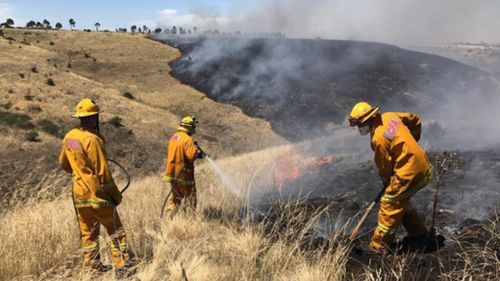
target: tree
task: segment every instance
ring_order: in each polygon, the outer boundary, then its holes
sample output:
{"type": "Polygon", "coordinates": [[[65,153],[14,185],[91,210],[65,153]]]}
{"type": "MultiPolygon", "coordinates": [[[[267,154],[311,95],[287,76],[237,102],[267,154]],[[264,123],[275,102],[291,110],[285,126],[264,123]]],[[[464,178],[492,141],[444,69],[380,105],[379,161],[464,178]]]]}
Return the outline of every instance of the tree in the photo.
{"type": "Polygon", "coordinates": [[[43,22],[43,26],[45,29],[49,29],[51,28],[50,23],[47,19],[44,19],[43,22]]]}
{"type": "Polygon", "coordinates": [[[59,29],[58,30],[64,27],[62,25],[59,21],[58,24],[57,22],[55,26],[57,28],[55,29],[59,29]]]}
{"type": "Polygon", "coordinates": [[[193,27],[193,32],[196,34],[198,30],[198,28],[197,27],[193,27]]]}
{"type": "Polygon", "coordinates": [[[162,29],[160,28],[156,28],[154,32],[157,34],[161,33],[162,31],[162,29]]]}
{"type": "Polygon", "coordinates": [[[15,24],[14,23],[13,19],[9,18],[4,23],[0,24],[0,27],[2,27],[2,26],[6,28],[13,28],[11,27],[15,24]]]}
{"type": "Polygon", "coordinates": [[[43,24],[41,22],[37,21],[36,24],[36,28],[41,29],[43,29],[43,24]]]}
{"type": "Polygon", "coordinates": [[[176,33],[177,35],[177,30],[176,26],[173,26],[171,30],[171,33],[175,35],[176,33]]]}
{"type": "Polygon", "coordinates": [[[95,23],[96,31],[98,31],[98,28],[102,25],[98,22],[95,23]]]}
{"type": "Polygon", "coordinates": [[[131,28],[131,32],[134,33],[137,31],[137,26],[136,25],[132,25],[131,28]]]}
{"type": "Polygon", "coordinates": [[[74,27],[75,27],[76,23],[74,19],[72,18],[69,19],[69,24],[71,28],[72,31],[74,27]]]}
{"type": "Polygon", "coordinates": [[[36,26],[36,22],[32,20],[30,21],[26,24],[26,28],[30,29],[35,27],[36,26]]]}
{"type": "Polygon", "coordinates": [[[146,32],[150,29],[145,25],[144,24],[142,30],[144,33],[148,33],[146,32]]]}

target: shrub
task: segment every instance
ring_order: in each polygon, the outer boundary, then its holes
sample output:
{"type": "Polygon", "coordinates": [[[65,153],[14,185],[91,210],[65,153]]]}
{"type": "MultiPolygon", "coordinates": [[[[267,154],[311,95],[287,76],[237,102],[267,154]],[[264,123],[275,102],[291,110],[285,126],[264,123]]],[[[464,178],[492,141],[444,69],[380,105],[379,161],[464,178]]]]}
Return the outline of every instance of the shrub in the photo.
{"type": "Polygon", "coordinates": [[[33,66],[31,69],[32,72],[34,73],[38,73],[38,70],[36,66],[33,66]]]}
{"type": "Polygon", "coordinates": [[[85,58],[90,58],[91,57],[90,54],[86,53],[84,55],[85,58]]]}
{"type": "Polygon", "coordinates": [[[129,99],[133,100],[136,98],[129,92],[125,92],[124,94],[123,92],[123,97],[125,97],[129,99]]]}
{"type": "Polygon", "coordinates": [[[41,119],[37,124],[43,132],[44,132],[50,135],[54,136],[58,138],[62,138],[63,137],[60,127],[51,121],[47,119],[41,119]]]}
{"type": "Polygon", "coordinates": [[[122,120],[120,117],[116,116],[115,116],[108,122],[115,127],[123,127],[122,120]]]}
{"type": "Polygon", "coordinates": [[[17,74],[21,77],[20,78],[24,79],[25,78],[25,74],[23,73],[19,73],[17,74]]]}
{"type": "Polygon", "coordinates": [[[0,105],[2,107],[7,110],[8,110],[12,107],[12,103],[10,102],[8,102],[5,104],[0,105]]]}
{"type": "Polygon", "coordinates": [[[53,79],[52,78],[48,78],[46,82],[47,84],[47,85],[51,86],[55,86],[55,83],[53,79]]]}
{"type": "Polygon", "coordinates": [[[0,111],[0,122],[1,122],[11,127],[21,128],[22,129],[33,129],[35,126],[30,122],[31,118],[28,115],[15,113],[7,112],[0,111]]]}
{"type": "Polygon", "coordinates": [[[55,44],[55,43],[51,41],[49,44],[52,46],[56,45],[55,44]]]}
{"type": "Polygon", "coordinates": [[[39,137],[39,135],[37,131],[28,131],[25,135],[25,140],[32,142],[38,142],[41,140],[37,137],[39,137]]]}
{"type": "Polygon", "coordinates": [[[24,96],[25,100],[32,101],[34,98],[34,96],[27,94],[24,96]]]}
{"type": "Polygon", "coordinates": [[[34,106],[30,106],[28,109],[29,112],[33,113],[37,113],[42,112],[42,108],[41,107],[37,105],[32,105],[34,106]]]}

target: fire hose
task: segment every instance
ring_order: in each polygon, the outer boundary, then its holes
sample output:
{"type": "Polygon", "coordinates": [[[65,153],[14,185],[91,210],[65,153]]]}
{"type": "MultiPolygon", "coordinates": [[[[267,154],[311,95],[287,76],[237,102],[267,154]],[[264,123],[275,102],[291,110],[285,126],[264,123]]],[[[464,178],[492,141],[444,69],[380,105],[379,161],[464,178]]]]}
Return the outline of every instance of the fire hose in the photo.
{"type": "MultiPolygon", "coordinates": [[[[121,195],[127,190],[130,185],[131,181],[131,178],[129,174],[123,166],[121,165],[116,161],[112,159],[107,159],[108,161],[113,163],[119,167],[125,174],[127,179],[127,182],[124,188],[120,191],[120,195],[121,195]]],[[[120,242],[118,238],[117,237],[117,221],[116,223],[117,209],[116,211],[117,206],[116,202],[114,202],[113,207],[113,214],[112,218],[114,231],[115,240],[115,244],[116,242],[119,249],[120,247],[120,242]]],[[[122,256],[122,252],[120,248],[120,253],[122,256]]],[[[123,255],[122,258],[123,260],[123,255]]]]}

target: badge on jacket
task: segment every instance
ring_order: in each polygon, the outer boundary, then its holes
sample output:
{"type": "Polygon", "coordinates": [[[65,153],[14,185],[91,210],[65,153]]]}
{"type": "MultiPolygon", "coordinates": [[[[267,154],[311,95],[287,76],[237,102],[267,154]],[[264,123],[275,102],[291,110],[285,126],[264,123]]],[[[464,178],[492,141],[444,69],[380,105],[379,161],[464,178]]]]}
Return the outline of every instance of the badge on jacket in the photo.
{"type": "Polygon", "coordinates": [[[392,141],[394,139],[400,125],[400,121],[396,119],[391,119],[388,124],[387,127],[386,131],[384,132],[384,136],[388,139],[392,141]]]}
{"type": "Polygon", "coordinates": [[[76,150],[82,150],[82,146],[80,141],[78,139],[74,139],[68,138],[65,143],[67,148],[69,149],[76,150]]]}

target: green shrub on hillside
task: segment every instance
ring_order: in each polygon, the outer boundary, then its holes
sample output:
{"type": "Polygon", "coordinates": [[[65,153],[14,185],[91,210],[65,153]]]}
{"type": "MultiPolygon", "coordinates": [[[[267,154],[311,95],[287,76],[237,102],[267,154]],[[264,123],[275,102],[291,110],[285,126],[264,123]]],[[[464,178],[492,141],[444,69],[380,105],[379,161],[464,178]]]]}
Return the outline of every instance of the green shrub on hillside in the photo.
{"type": "Polygon", "coordinates": [[[123,96],[129,99],[134,100],[135,98],[130,92],[126,92],[122,94],[124,95],[123,96]]]}
{"type": "Polygon", "coordinates": [[[31,130],[33,131],[28,131],[25,135],[25,140],[32,142],[38,142],[40,141],[38,132],[31,130]]]}
{"type": "Polygon", "coordinates": [[[8,110],[12,107],[12,103],[10,101],[4,104],[1,104],[0,106],[7,110],[8,110]]]}
{"type": "Polygon", "coordinates": [[[111,119],[110,119],[109,123],[115,127],[123,127],[122,120],[120,117],[116,116],[115,116],[111,119]]]}
{"type": "Polygon", "coordinates": [[[60,127],[51,121],[47,119],[41,119],[37,124],[42,131],[50,135],[54,136],[58,138],[62,138],[64,136],[62,135],[60,127]]]}
{"type": "Polygon", "coordinates": [[[53,79],[52,78],[48,78],[46,82],[47,84],[47,85],[51,86],[55,86],[55,83],[53,79]]]}
{"type": "Polygon", "coordinates": [[[0,111],[0,122],[12,127],[23,129],[31,129],[35,128],[34,124],[30,122],[31,118],[28,115],[15,113],[0,111]]]}

